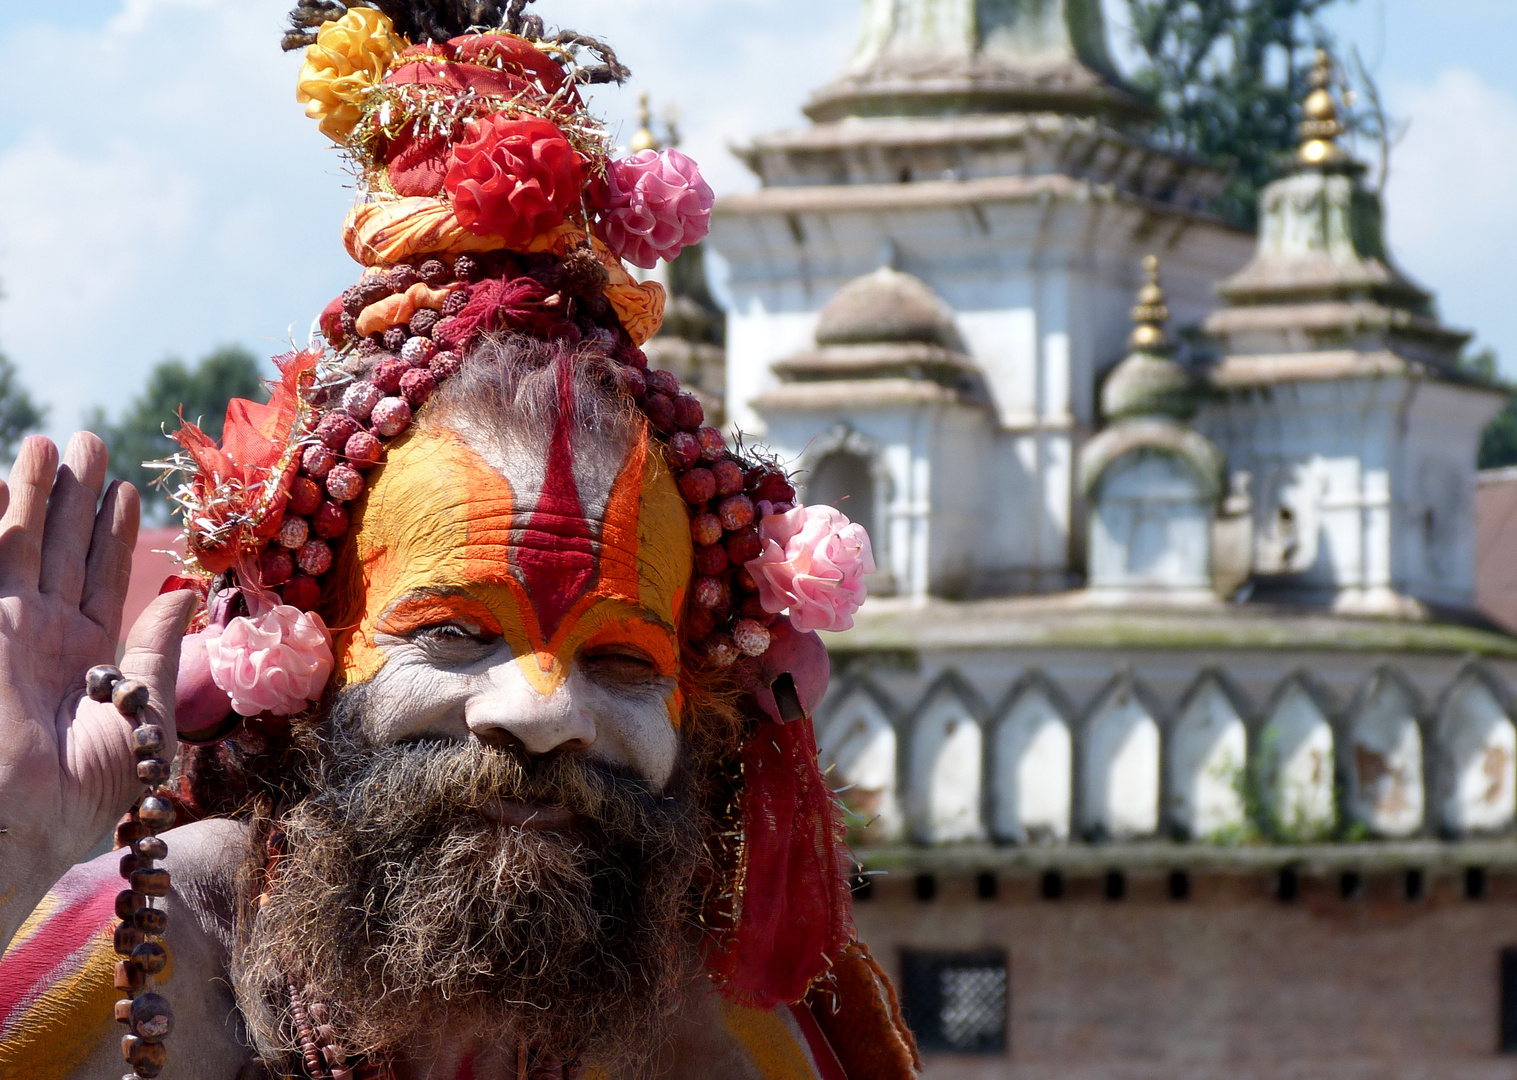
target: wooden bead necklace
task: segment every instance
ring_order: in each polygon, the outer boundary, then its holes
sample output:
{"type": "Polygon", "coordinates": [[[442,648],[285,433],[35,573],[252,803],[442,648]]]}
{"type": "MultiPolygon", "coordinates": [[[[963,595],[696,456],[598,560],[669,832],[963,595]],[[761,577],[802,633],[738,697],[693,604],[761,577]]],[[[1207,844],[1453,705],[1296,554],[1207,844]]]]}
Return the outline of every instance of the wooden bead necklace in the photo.
{"type": "Polygon", "coordinates": [[[133,725],[131,740],[136,760],[136,776],[146,787],[128,815],[116,828],[116,844],[124,849],[120,873],[131,886],[117,895],[115,911],[120,921],[114,933],[114,950],[123,958],[116,964],[114,985],[127,995],[115,1004],[115,1019],[129,1028],[121,1043],[123,1056],[132,1069],[122,1080],[151,1080],[161,1074],[166,1058],[164,1041],[173,1027],[173,1013],[168,1001],[153,990],[154,977],[166,967],[169,958],[163,940],[167,925],[167,911],[154,903],[169,894],[170,872],[158,865],[167,855],[167,845],[157,834],[173,825],[176,811],[169,800],[156,792],[170,775],[170,763],[164,758],[165,732],[161,726],[143,722],[143,713],[150,696],[146,683],[125,677],[117,667],[103,665],[91,668],[86,677],[88,697],[97,702],[111,702],[133,725]]]}

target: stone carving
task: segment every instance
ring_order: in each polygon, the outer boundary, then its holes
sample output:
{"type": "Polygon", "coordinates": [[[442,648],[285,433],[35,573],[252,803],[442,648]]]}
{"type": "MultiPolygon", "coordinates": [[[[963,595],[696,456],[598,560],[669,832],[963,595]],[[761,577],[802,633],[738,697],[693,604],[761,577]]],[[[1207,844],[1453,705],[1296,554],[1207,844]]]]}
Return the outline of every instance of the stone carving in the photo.
{"type": "Polygon", "coordinates": [[[1054,699],[1056,691],[1044,680],[1028,680],[994,728],[992,764],[994,817],[993,830],[997,840],[1016,842],[1064,841],[1069,838],[1072,794],[1073,745],[1069,724],[1054,699]]]}
{"type": "Polygon", "coordinates": [[[819,733],[821,764],[827,769],[845,807],[853,813],[850,829],[856,843],[878,844],[900,839],[901,819],[897,797],[897,733],[881,705],[880,698],[867,687],[856,683],[842,694],[819,733]]]}
{"type": "Polygon", "coordinates": [[[1435,725],[1437,750],[1433,789],[1440,832],[1452,836],[1505,831],[1512,826],[1517,805],[1517,733],[1490,680],[1473,671],[1464,673],[1448,694],[1435,725]]]}
{"type": "Polygon", "coordinates": [[[1129,676],[1124,674],[1115,681],[1085,724],[1080,767],[1081,826],[1087,837],[1126,840],[1151,835],[1157,831],[1159,820],[1160,731],[1154,715],[1136,691],[1129,676]]]}
{"type": "Polygon", "coordinates": [[[1170,734],[1167,759],[1169,786],[1169,819],[1181,835],[1205,839],[1239,834],[1246,825],[1244,798],[1248,736],[1241,716],[1219,677],[1208,671],[1191,692],[1170,734]]]}
{"type": "Polygon", "coordinates": [[[984,839],[985,833],[981,814],[982,730],[958,680],[946,679],[929,694],[912,725],[911,756],[907,764],[907,815],[912,838],[920,843],[939,843],[984,839]]]}
{"type": "Polygon", "coordinates": [[[1422,827],[1424,802],[1421,734],[1417,723],[1414,698],[1398,679],[1383,673],[1372,679],[1350,721],[1346,741],[1347,809],[1354,820],[1367,828],[1373,835],[1396,838],[1410,836],[1422,827]]]}

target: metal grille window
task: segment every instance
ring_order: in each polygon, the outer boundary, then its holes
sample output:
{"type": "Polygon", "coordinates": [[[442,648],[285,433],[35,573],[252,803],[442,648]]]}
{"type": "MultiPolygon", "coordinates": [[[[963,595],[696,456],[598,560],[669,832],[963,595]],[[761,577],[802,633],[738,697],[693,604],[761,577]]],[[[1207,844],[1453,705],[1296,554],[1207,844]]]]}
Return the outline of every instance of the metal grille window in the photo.
{"type": "Polygon", "coordinates": [[[999,1054],[1007,1050],[1008,979],[1006,954],[998,949],[972,952],[922,952],[909,950],[903,953],[903,1010],[923,1052],[999,1054]]]}

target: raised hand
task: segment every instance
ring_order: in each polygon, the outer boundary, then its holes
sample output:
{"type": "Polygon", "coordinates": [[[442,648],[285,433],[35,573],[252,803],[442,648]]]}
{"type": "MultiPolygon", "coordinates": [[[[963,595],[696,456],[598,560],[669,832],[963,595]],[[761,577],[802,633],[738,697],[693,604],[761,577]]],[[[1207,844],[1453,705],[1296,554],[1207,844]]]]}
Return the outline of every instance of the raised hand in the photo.
{"type": "MultiPolygon", "coordinates": [[[[0,484],[0,766],[0,949],[55,880],[103,838],[141,790],[128,737],[132,726],[111,706],[85,697],[84,674],[90,666],[114,661],[140,513],[139,495],[131,485],[117,482],[105,488],[106,448],[96,436],[83,432],[72,437],[60,463],[53,442],[37,435],[24,441],[7,485],[0,484]]],[[[166,758],[173,755],[173,703],[180,637],[196,600],[192,593],[182,592],[158,597],[132,628],[119,667],[151,689],[148,712],[170,735],[166,758]]]]}

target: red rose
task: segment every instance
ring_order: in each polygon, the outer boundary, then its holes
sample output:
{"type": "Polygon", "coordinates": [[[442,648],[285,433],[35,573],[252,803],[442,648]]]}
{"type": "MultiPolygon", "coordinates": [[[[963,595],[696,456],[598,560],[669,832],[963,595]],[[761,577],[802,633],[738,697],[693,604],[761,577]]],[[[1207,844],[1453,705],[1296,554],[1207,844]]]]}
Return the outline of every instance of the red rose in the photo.
{"type": "Polygon", "coordinates": [[[555,124],[539,118],[513,119],[498,113],[470,124],[466,139],[455,145],[445,181],[458,221],[472,234],[501,236],[509,248],[521,248],[536,236],[563,223],[567,211],[579,201],[584,183],[584,164],[555,124]]]}

